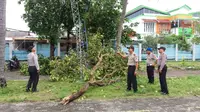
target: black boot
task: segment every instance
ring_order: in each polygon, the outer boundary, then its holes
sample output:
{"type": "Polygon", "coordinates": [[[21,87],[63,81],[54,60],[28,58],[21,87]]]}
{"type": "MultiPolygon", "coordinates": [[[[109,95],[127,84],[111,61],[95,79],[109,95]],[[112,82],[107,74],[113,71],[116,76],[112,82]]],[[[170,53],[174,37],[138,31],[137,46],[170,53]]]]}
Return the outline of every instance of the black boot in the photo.
{"type": "Polygon", "coordinates": [[[30,92],[30,89],[28,88],[27,87],[26,92],[30,92]]]}

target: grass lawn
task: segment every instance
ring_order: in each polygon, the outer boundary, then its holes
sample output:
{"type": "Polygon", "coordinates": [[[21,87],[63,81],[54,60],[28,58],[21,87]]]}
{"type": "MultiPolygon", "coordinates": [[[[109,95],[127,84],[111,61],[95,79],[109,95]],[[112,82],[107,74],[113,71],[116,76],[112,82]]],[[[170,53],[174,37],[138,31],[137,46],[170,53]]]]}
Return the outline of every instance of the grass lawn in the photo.
{"type": "MultiPolygon", "coordinates": [[[[59,101],[59,100],[67,95],[69,95],[79,89],[83,83],[79,82],[80,83],[59,82],[52,82],[44,80],[40,81],[38,86],[39,90],[39,92],[35,93],[30,93],[32,92],[26,93],[25,90],[25,86],[27,82],[25,81],[8,81],[8,87],[0,90],[0,102],[12,102],[33,101],[59,101]]],[[[78,100],[87,99],[110,99],[129,98],[150,97],[168,97],[166,96],[161,96],[159,92],[157,91],[160,89],[159,84],[157,78],[156,80],[156,84],[152,85],[147,84],[147,80],[146,77],[142,76],[138,76],[138,86],[139,92],[137,93],[130,92],[126,92],[126,81],[124,80],[109,86],[101,87],[92,87],[85,93],[83,97],[78,100]]],[[[189,96],[196,95],[200,95],[200,76],[188,76],[190,77],[172,78],[168,78],[168,86],[170,94],[169,96],[174,97],[189,96]]]]}
{"type": "MultiPolygon", "coordinates": [[[[189,69],[190,70],[200,70],[200,61],[190,61],[186,60],[184,61],[168,61],[167,64],[168,68],[171,69],[175,69],[180,68],[187,69],[188,70],[188,67],[192,67],[193,68],[189,69]]],[[[143,61],[139,63],[140,67],[141,72],[142,71],[145,71],[146,69],[146,63],[147,62],[143,61]]]]}

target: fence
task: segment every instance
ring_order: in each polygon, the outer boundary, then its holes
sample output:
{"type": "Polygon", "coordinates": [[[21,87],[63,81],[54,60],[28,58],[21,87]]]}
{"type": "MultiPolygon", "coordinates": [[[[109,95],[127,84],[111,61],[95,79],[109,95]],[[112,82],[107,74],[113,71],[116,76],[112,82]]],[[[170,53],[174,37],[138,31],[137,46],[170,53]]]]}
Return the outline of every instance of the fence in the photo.
{"type": "MultiPolygon", "coordinates": [[[[166,45],[167,44],[163,45],[158,44],[157,47],[164,46],[162,47],[166,47],[166,51],[165,52],[167,55],[169,60],[172,60],[179,61],[183,59],[196,61],[194,60],[200,60],[200,44],[196,45],[194,44],[189,51],[183,51],[178,49],[178,44],[166,45]]],[[[5,51],[5,60],[9,60],[12,56],[18,56],[16,57],[20,60],[27,60],[27,56],[28,52],[27,51],[19,50],[21,51],[16,50],[12,50],[12,47],[10,46],[10,42],[9,44],[6,44],[5,51]]],[[[37,44],[37,54],[41,54],[47,57],[51,56],[50,55],[50,45],[48,44],[37,44]]],[[[135,53],[138,55],[140,61],[145,60],[146,58],[145,48],[142,47],[142,44],[138,43],[140,44],[134,45],[135,49],[135,53]]],[[[64,57],[65,55],[66,54],[62,51],[60,51],[60,46],[58,45],[55,50],[55,56],[59,56],[64,57]]],[[[125,46],[122,46],[122,51],[128,53],[128,51],[127,47],[131,46],[129,45],[125,46]]],[[[154,53],[158,56],[159,54],[157,50],[154,50],[154,53]]]]}
{"type": "MultiPolygon", "coordinates": [[[[165,54],[166,53],[169,60],[171,60],[180,61],[184,59],[186,60],[190,60],[194,61],[196,60],[200,60],[200,45],[195,45],[194,43],[189,51],[178,50],[180,49],[178,49],[178,44],[173,44],[169,45],[163,44],[159,44],[156,46],[160,47],[161,46],[166,48],[165,54]]],[[[144,51],[144,48],[142,48],[142,44],[139,43],[138,45],[134,45],[135,49],[135,52],[139,58],[140,62],[141,61],[146,59],[146,53],[141,51],[144,51]]],[[[128,53],[128,49],[127,47],[131,46],[129,45],[122,47],[122,51],[128,53]]],[[[157,50],[155,51],[153,52],[158,56],[159,54],[157,50]]]]}

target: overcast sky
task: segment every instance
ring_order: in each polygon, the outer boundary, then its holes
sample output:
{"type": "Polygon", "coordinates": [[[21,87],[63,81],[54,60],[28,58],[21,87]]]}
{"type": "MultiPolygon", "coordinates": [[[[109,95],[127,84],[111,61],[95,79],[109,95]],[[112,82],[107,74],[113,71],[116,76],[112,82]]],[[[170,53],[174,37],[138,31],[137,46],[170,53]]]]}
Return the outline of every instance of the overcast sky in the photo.
{"type": "MultiPolygon", "coordinates": [[[[145,5],[150,7],[159,9],[164,11],[166,10],[170,10],[176,8],[185,4],[189,5],[194,11],[200,11],[200,8],[197,1],[199,0],[128,0],[128,2],[127,11],[128,11],[140,5],[145,5]]],[[[27,25],[21,17],[24,12],[24,8],[23,5],[19,5],[18,2],[20,0],[7,0],[7,17],[6,22],[7,28],[12,28],[22,30],[29,30],[29,27],[28,29],[27,25]]]]}

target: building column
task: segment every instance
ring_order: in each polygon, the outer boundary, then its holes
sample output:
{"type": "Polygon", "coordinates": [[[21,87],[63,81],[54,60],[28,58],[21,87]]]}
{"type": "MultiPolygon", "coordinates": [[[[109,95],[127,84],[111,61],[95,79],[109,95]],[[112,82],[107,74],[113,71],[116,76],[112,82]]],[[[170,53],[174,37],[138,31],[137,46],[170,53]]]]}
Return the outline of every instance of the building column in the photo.
{"type": "Polygon", "coordinates": [[[13,48],[13,42],[9,42],[9,58],[10,60],[13,56],[13,53],[12,55],[13,52],[12,53],[14,46],[13,48]]]}
{"type": "Polygon", "coordinates": [[[142,45],[143,44],[139,43],[139,61],[142,61],[142,45]]]}
{"type": "Polygon", "coordinates": [[[35,41],[33,44],[36,51],[37,54],[37,43],[39,42],[35,41]]]}
{"type": "Polygon", "coordinates": [[[195,55],[196,57],[196,45],[194,43],[192,47],[193,49],[193,55],[192,60],[195,61],[196,59],[195,55]]]}
{"type": "Polygon", "coordinates": [[[58,42],[57,45],[57,54],[58,52],[57,56],[61,56],[60,47],[60,42],[58,42]]]}
{"type": "MultiPolygon", "coordinates": [[[[157,49],[157,54],[159,58],[160,53],[159,55],[159,50],[157,49]]],[[[161,48],[160,47],[160,44],[157,44],[157,48],[161,48]]]]}
{"type": "Polygon", "coordinates": [[[176,44],[175,47],[175,61],[178,61],[178,44],[176,44]]]}

